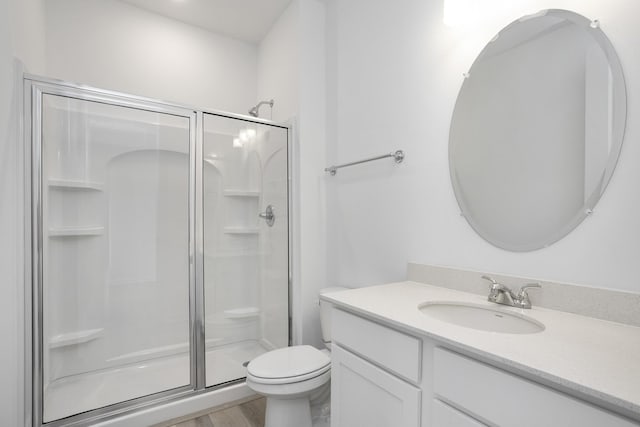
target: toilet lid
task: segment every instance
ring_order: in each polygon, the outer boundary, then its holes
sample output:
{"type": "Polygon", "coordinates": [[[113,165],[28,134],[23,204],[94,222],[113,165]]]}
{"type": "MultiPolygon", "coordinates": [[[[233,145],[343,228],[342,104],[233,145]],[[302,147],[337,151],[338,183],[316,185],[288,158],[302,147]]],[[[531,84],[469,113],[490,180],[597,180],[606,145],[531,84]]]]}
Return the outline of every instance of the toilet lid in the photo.
{"type": "Polygon", "coordinates": [[[312,346],[304,345],[299,346],[287,347],[268,352],[252,360],[247,367],[248,373],[255,377],[273,379],[286,378],[304,376],[317,371],[327,371],[330,367],[331,360],[328,356],[312,346]]]}

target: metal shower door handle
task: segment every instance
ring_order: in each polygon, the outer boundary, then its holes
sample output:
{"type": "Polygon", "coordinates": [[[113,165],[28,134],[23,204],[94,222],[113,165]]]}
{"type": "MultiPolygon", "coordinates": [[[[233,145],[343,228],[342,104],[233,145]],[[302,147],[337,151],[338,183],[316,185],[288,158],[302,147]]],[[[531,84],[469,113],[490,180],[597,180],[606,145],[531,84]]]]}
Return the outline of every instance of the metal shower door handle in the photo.
{"type": "Polygon", "coordinates": [[[269,227],[271,227],[274,225],[275,219],[274,209],[272,205],[268,205],[265,210],[265,212],[260,213],[257,215],[261,218],[265,219],[266,222],[269,227]]]}

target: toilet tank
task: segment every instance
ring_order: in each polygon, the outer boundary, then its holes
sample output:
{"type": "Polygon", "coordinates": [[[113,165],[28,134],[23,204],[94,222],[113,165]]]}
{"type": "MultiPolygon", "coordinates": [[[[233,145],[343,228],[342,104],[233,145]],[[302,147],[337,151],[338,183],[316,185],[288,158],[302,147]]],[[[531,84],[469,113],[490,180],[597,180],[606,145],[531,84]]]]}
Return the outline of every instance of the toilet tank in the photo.
{"type": "MultiPolygon", "coordinates": [[[[323,341],[326,347],[330,349],[331,337],[331,318],[330,316],[332,305],[331,303],[325,301],[319,300],[321,328],[322,332],[323,341]]],[[[319,295],[322,295],[328,293],[341,291],[350,289],[345,287],[328,287],[320,289],[319,295]]]]}

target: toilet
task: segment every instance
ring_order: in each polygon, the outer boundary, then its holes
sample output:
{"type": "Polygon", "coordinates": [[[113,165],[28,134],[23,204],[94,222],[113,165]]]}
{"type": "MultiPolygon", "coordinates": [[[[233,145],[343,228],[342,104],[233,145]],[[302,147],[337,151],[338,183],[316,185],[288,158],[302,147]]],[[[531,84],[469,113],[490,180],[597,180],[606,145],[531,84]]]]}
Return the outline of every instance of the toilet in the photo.
{"type": "MultiPolygon", "coordinates": [[[[254,359],[248,364],[246,382],[248,387],[257,393],[266,396],[266,404],[265,427],[312,427],[311,405],[318,401],[328,401],[330,387],[331,363],[330,353],[331,345],[330,333],[331,327],[330,318],[331,304],[320,300],[320,313],[322,334],[324,343],[327,349],[320,350],[308,345],[300,345],[277,349],[261,355],[254,359]]],[[[339,291],[348,289],[341,287],[332,287],[319,290],[320,295],[331,292],[339,291]]]]}

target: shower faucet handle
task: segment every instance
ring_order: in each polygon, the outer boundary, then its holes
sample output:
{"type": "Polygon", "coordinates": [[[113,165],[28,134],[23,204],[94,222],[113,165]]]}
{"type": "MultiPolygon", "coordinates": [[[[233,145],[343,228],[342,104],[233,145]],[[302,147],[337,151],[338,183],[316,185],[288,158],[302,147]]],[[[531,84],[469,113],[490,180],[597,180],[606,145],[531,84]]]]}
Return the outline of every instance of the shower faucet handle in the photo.
{"type": "Polygon", "coordinates": [[[265,210],[265,212],[262,212],[258,214],[259,217],[265,220],[268,226],[271,227],[274,225],[275,220],[275,216],[274,209],[272,205],[268,205],[265,210]]]}

